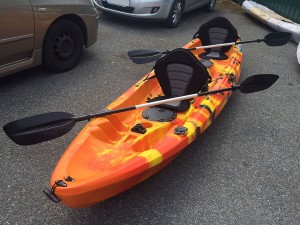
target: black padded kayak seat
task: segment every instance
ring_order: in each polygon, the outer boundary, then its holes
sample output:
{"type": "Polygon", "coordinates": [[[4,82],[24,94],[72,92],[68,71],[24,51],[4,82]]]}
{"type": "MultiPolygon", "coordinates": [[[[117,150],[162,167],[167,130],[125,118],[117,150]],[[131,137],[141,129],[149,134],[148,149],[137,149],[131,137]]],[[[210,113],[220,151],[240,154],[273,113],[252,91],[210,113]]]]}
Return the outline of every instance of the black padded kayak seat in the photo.
{"type": "MultiPolygon", "coordinates": [[[[201,41],[203,46],[219,44],[231,42],[236,42],[239,36],[235,27],[231,24],[229,20],[223,17],[216,17],[201,26],[192,38],[199,38],[201,41]]],[[[223,53],[227,52],[232,46],[224,46],[222,47],[207,49],[205,49],[205,52],[200,54],[199,57],[206,59],[224,60],[228,58],[226,54],[223,53]]]]}
{"type": "MultiPolygon", "coordinates": [[[[164,99],[168,98],[177,97],[185,95],[192,94],[199,92],[207,83],[210,76],[205,66],[189,51],[185,49],[180,48],[174,50],[170,52],[165,56],[157,61],[154,67],[155,72],[156,76],[164,94],[164,96],[161,96],[151,99],[150,102],[164,99]]],[[[162,107],[171,109],[175,111],[185,111],[190,108],[190,103],[187,99],[183,101],[180,101],[166,104],[159,106],[162,107]]]]}

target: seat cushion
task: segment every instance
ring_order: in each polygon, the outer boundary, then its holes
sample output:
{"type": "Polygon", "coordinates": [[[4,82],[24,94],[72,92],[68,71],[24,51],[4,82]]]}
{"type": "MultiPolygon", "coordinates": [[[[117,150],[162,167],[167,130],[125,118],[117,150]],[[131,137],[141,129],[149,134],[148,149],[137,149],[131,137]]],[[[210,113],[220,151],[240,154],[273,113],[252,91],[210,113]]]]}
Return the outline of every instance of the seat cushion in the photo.
{"type": "MultiPolygon", "coordinates": [[[[236,42],[238,39],[238,34],[236,29],[231,23],[229,20],[223,17],[216,17],[201,26],[200,27],[198,31],[197,31],[193,37],[194,38],[199,38],[201,41],[203,46],[217,44],[232,42],[236,42]]],[[[231,46],[224,46],[219,48],[205,49],[205,51],[210,52],[212,51],[219,52],[223,53],[228,51],[229,50],[231,46]]]]}
{"type": "MultiPolygon", "coordinates": [[[[164,94],[163,99],[177,97],[185,95],[192,94],[199,92],[207,82],[210,77],[205,66],[188,50],[180,48],[172,51],[162,58],[157,61],[154,67],[155,73],[164,94]]],[[[189,101],[182,101],[162,105],[164,107],[178,111],[184,111],[188,109],[190,105],[189,101]]],[[[155,98],[155,102],[160,99],[155,98]]],[[[150,101],[154,101],[153,99],[150,101]]]]}
{"type": "Polygon", "coordinates": [[[177,63],[171,63],[166,66],[167,74],[170,86],[171,96],[174,97],[180,96],[184,95],[186,91],[192,77],[194,73],[194,68],[188,65],[177,63]]]}
{"type": "Polygon", "coordinates": [[[170,97],[175,97],[183,95],[191,94],[199,92],[206,83],[209,77],[210,77],[205,66],[188,50],[180,48],[172,51],[164,57],[158,60],[154,66],[155,74],[158,80],[163,92],[165,96],[170,97]]]}

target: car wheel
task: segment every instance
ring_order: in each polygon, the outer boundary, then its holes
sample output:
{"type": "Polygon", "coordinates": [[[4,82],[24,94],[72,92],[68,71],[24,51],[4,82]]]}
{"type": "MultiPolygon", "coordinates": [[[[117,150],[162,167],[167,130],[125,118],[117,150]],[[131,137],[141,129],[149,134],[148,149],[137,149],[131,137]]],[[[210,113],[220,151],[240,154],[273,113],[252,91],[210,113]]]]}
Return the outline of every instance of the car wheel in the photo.
{"type": "Polygon", "coordinates": [[[172,28],[173,28],[177,27],[181,18],[184,6],[184,0],[174,0],[174,2],[171,9],[168,17],[165,23],[166,26],[172,28]]]}
{"type": "Polygon", "coordinates": [[[46,35],[43,45],[43,66],[47,69],[56,72],[63,72],[72,69],[76,65],[80,58],[82,54],[83,46],[83,36],[81,31],[79,27],[73,22],[69,20],[61,20],[52,25],[46,35]]]}
{"type": "Polygon", "coordinates": [[[208,12],[212,12],[214,9],[216,4],[216,0],[210,0],[210,2],[203,8],[208,12]]]}

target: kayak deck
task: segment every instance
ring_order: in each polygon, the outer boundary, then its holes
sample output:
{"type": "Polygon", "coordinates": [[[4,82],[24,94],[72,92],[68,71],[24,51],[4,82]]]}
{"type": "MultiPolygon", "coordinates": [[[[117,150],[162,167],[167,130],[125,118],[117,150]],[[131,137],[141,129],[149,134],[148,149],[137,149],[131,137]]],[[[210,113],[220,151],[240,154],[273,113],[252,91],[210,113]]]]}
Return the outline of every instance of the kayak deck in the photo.
{"type": "MultiPolygon", "coordinates": [[[[119,113],[95,119],[89,122],[72,143],[61,158],[52,175],[50,186],[54,185],[56,180],[63,180],[70,175],[75,181],[66,182],[67,187],[56,187],[55,194],[65,205],[72,207],[86,207],[118,194],[141,182],[160,170],[169,163],[187,146],[212,123],[213,119],[216,118],[227,102],[232,92],[227,92],[200,97],[190,100],[192,106],[186,111],[177,113],[176,118],[169,122],[158,122],[145,119],[142,114],[145,109],[137,109],[133,111],[119,113]],[[133,127],[139,123],[147,130],[144,134],[131,131],[133,127]],[[180,135],[173,133],[178,126],[187,128],[186,133],[180,135]]],[[[208,85],[208,91],[230,87],[238,81],[240,75],[242,56],[240,46],[233,46],[226,53],[228,60],[210,60],[215,64],[207,70],[213,79],[208,85]]],[[[155,75],[153,70],[107,107],[110,110],[121,108],[144,103],[155,97],[163,95],[162,90],[156,78],[147,79],[155,75]]],[[[201,46],[201,40],[195,39],[183,47],[188,48],[201,46]]],[[[193,54],[197,57],[204,50],[193,50],[193,54]]]]}

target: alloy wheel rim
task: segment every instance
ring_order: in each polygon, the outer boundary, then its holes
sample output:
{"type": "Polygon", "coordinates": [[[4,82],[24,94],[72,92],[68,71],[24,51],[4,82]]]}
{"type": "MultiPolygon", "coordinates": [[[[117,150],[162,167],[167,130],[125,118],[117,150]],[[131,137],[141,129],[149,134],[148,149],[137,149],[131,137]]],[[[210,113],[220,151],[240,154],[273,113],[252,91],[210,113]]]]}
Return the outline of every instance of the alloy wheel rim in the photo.
{"type": "Polygon", "coordinates": [[[173,24],[176,24],[179,20],[181,16],[182,6],[182,2],[178,1],[177,1],[174,8],[173,13],[172,20],[173,24]]]}
{"type": "Polygon", "coordinates": [[[211,11],[213,9],[216,3],[216,0],[211,0],[210,7],[211,11]]]}

